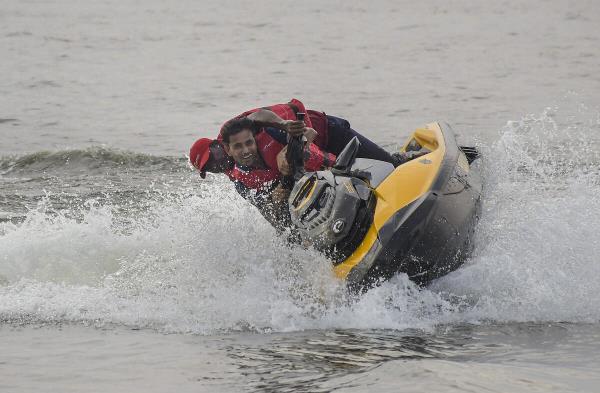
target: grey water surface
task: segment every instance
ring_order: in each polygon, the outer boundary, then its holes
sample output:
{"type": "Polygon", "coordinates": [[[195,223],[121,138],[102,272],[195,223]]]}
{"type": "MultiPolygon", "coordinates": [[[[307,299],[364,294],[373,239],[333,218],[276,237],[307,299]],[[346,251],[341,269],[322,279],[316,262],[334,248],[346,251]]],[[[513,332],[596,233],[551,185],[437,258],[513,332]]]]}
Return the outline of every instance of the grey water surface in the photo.
{"type": "Polygon", "coordinates": [[[600,71],[600,4],[594,1],[387,1],[258,1],[9,1],[0,6],[0,336],[0,392],[176,391],[347,392],[482,392],[596,392],[600,377],[600,71]],[[186,153],[196,138],[215,136],[221,123],[246,109],[286,101],[294,96],[311,108],[349,119],[353,127],[393,151],[414,128],[435,120],[452,123],[460,143],[476,145],[484,154],[478,165],[484,177],[483,213],[476,229],[474,254],[463,267],[421,289],[401,275],[353,300],[331,274],[329,261],[313,250],[287,245],[250,205],[244,202],[221,175],[200,179],[187,163],[186,153]]]}

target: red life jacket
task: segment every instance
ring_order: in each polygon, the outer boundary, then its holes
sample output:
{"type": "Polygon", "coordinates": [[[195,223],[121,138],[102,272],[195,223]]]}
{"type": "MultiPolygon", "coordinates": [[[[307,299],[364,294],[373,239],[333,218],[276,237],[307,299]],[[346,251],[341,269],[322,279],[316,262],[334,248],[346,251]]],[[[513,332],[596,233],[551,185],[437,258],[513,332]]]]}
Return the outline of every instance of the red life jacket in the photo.
{"type": "Polygon", "coordinates": [[[322,149],[326,149],[328,141],[328,123],[326,113],[312,110],[308,109],[307,112],[307,118],[309,118],[311,124],[313,129],[317,132],[317,136],[313,142],[316,145],[322,149]]]}
{"type": "Polygon", "coordinates": [[[246,188],[254,190],[269,190],[275,183],[281,179],[281,174],[277,170],[269,169],[247,169],[236,165],[231,172],[230,178],[232,181],[241,183],[246,188]]]}
{"type": "MultiPolygon", "coordinates": [[[[297,99],[293,98],[289,103],[281,104],[277,104],[260,108],[256,108],[246,111],[224,123],[221,128],[218,139],[221,140],[221,134],[225,126],[229,121],[245,117],[262,109],[266,109],[274,113],[278,116],[284,120],[296,120],[297,118],[296,113],[302,112],[307,114],[307,111],[303,103],[297,99]]],[[[304,120],[307,127],[313,128],[311,120],[311,115],[306,116],[304,120]]]]}
{"type": "Polygon", "coordinates": [[[262,169],[246,168],[236,163],[229,176],[231,180],[241,182],[246,188],[255,189],[261,189],[270,187],[276,181],[280,179],[282,175],[277,166],[277,154],[282,150],[284,146],[265,131],[260,131],[255,135],[255,139],[257,146],[257,150],[261,156],[267,168],[262,169]]]}
{"type": "MultiPolygon", "coordinates": [[[[282,175],[277,166],[277,156],[285,145],[277,140],[267,131],[261,131],[255,135],[257,149],[267,167],[262,169],[248,168],[236,164],[233,169],[227,174],[231,180],[239,182],[249,189],[268,189],[277,181],[281,179],[282,175]]],[[[304,168],[309,171],[316,171],[326,167],[330,167],[335,161],[335,156],[329,153],[323,152],[313,143],[305,151],[304,168]]]]}
{"type": "MultiPolygon", "coordinates": [[[[262,109],[268,109],[284,120],[297,120],[296,114],[302,112],[308,115],[303,119],[307,127],[313,128],[317,131],[318,135],[314,142],[306,149],[305,162],[305,170],[316,171],[325,166],[329,168],[335,161],[335,156],[329,153],[323,152],[318,147],[325,147],[327,143],[327,119],[325,113],[306,109],[302,102],[294,98],[289,103],[272,105],[267,107],[255,108],[244,112],[231,120],[245,117],[262,109]]],[[[226,172],[230,180],[239,182],[250,189],[262,189],[271,185],[282,177],[277,165],[277,155],[284,147],[283,140],[278,141],[263,128],[255,136],[258,151],[267,167],[263,169],[245,168],[236,164],[233,170],[226,172]]],[[[221,131],[217,139],[221,140],[221,131]]],[[[229,119],[221,128],[223,130],[229,119]]]]}
{"type": "Polygon", "coordinates": [[[267,109],[273,112],[284,120],[296,120],[297,118],[296,113],[303,112],[307,114],[304,120],[307,127],[311,127],[317,132],[317,136],[313,142],[317,146],[322,149],[326,148],[328,141],[328,123],[326,114],[322,112],[306,109],[303,103],[294,98],[289,103],[272,105],[266,107],[256,108],[246,111],[223,124],[220,131],[217,139],[221,141],[222,139],[221,134],[226,124],[231,120],[245,117],[262,109],[267,109]]]}

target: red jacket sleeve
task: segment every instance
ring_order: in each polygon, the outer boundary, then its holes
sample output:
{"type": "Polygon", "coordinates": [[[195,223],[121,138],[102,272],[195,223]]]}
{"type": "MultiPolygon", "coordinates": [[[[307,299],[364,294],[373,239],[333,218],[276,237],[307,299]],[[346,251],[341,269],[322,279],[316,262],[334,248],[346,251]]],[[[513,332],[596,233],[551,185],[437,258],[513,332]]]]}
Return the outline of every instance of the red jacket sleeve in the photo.
{"type": "Polygon", "coordinates": [[[292,120],[296,118],[295,114],[292,109],[292,107],[294,107],[299,111],[297,112],[302,112],[306,114],[305,119],[304,117],[304,122],[307,127],[314,128],[310,117],[307,112],[308,112],[303,103],[299,100],[295,98],[292,98],[287,105],[290,106],[290,110],[292,110],[291,116],[285,120],[292,120]]]}
{"type": "Polygon", "coordinates": [[[305,148],[304,155],[304,166],[305,170],[310,171],[317,171],[322,169],[331,167],[335,162],[336,156],[330,153],[321,151],[314,143],[312,143],[305,148]]]}

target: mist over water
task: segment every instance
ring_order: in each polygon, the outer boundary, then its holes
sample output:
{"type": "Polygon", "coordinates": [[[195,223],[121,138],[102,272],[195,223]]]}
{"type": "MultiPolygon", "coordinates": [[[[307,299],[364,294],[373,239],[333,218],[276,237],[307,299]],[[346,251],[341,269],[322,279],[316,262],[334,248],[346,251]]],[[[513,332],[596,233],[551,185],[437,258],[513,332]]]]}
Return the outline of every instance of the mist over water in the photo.
{"type": "Polygon", "coordinates": [[[418,288],[402,274],[354,299],[332,275],[328,260],[314,251],[286,244],[252,206],[239,197],[225,178],[214,176],[203,182],[188,167],[184,160],[136,155],[117,151],[64,151],[53,155],[43,153],[2,161],[3,178],[27,177],[40,172],[70,182],[86,171],[89,184],[80,186],[92,195],[102,188],[102,181],[114,173],[113,184],[128,184],[131,192],[125,196],[107,191],[102,198],[61,195],[60,186],[31,199],[21,219],[0,222],[0,319],[19,323],[74,322],[102,326],[115,324],[138,328],[150,327],[164,332],[190,332],[204,334],[233,331],[282,332],[312,329],[401,329],[414,328],[430,330],[439,324],[532,321],[597,322],[600,318],[599,254],[600,206],[600,151],[589,137],[599,130],[598,114],[586,108],[580,113],[564,115],[559,108],[547,108],[543,113],[507,123],[494,142],[478,144],[484,156],[479,165],[484,181],[484,201],[472,257],[465,266],[425,288],[418,288]],[[151,166],[158,182],[131,181],[151,166]],[[116,173],[123,165],[129,168],[126,174],[116,173]]]}

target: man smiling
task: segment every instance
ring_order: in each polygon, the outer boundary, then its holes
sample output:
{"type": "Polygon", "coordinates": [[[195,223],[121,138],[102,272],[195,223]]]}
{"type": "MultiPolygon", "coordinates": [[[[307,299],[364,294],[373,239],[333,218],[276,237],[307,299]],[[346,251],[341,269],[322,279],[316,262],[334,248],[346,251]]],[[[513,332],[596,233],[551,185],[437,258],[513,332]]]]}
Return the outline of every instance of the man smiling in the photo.
{"type": "MultiPolygon", "coordinates": [[[[289,225],[287,205],[286,201],[290,191],[281,184],[282,177],[287,174],[282,172],[278,163],[285,159],[285,152],[286,134],[281,131],[270,129],[258,132],[258,127],[251,119],[243,118],[231,121],[221,135],[224,149],[227,155],[233,159],[234,167],[226,173],[234,183],[237,191],[245,198],[258,207],[264,217],[276,227],[281,228],[289,225]]],[[[329,167],[335,162],[335,156],[321,151],[314,143],[307,143],[304,152],[304,168],[309,171],[315,171],[329,167]]]]}

